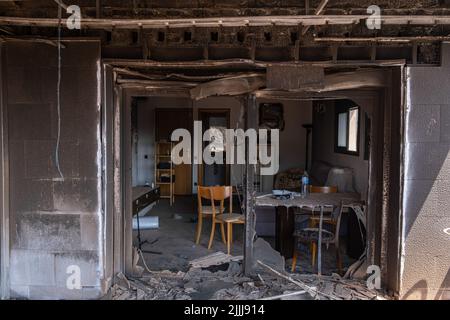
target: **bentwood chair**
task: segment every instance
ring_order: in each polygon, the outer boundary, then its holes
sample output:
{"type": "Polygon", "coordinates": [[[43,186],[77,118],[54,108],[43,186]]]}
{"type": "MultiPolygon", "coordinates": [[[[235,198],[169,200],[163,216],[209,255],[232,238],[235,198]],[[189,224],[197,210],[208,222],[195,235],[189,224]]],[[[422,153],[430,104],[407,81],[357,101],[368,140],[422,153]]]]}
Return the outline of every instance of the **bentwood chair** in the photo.
{"type": "MultiPolygon", "coordinates": [[[[335,228],[332,232],[327,230],[322,230],[322,244],[325,244],[328,250],[329,245],[334,245],[336,254],[336,263],[339,274],[342,274],[342,262],[340,252],[339,238],[342,216],[342,212],[358,207],[364,214],[366,207],[362,201],[342,201],[340,206],[338,215],[333,222],[335,228]]],[[[314,269],[317,250],[319,235],[319,228],[305,228],[294,231],[294,237],[296,240],[294,247],[293,262],[292,260],[291,272],[294,272],[297,264],[299,244],[303,243],[308,244],[313,243],[312,256],[312,265],[314,269]]]]}
{"type": "MultiPolygon", "coordinates": [[[[233,186],[218,186],[216,187],[212,187],[213,199],[216,201],[220,201],[221,205],[221,213],[215,217],[215,223],[221,223],[221,225],[226,224],[227,226],[227,251],[229,255],[231,251],[231,247],[233,240],[233,226],[236,224],[244,224],[245,220],[244,215],[235,213],[233,213],[233,208],[232,204],[233,200],[232,195],[233,186]],[[223,204],[226,199],[229,199],[228,213],[225,213],[223,206],[223,204]]],[[[209,248],[211,247],[214,233],[212,230],[212,234],[210,239],[209,248]]]]}
{"type": "MultiPolygon", "coordinates": [[[[338,192],[338,188],[334,186],[312,186],[311,184],[310,189],[310,193],[316,193],[327,194],[336,193],[338,192]]],[[[331,212],[329,212],[326,208],[325,210],[326,215],[323,217],[323,221],[326,225],[327,224],[335,225],[336,220],[331,218],[331,212]]],[[[316,216],[317,215],[312,215],[309,220],[309,226],[312,227],[316,227],[319,223],[320,217],[316,216]]]]}
{"type": "MultiPolygon", "coordinates": [[[[198,218],[196,236],[196,244],[198,245],[200,241],[202,231],[203,219],[206,218],[211,218],[212,221],[211,240],[214,236],[214,232],[216,221],[216,215],[223,213],[223,200],[218,208],[215,206],[213,194],[212,189],[214,187],[206,187],[198,186],[198,190],[197,194],[198,200],[198,218]],[[203,200],[209,201],[209,205],[204,205],[203,200]]],[[[226,244],[225,232],[223,223],[222,222],[221,227],[222,241],[226,244]]],[[[212,242],[210,240],[210,245],[212,242]]]]}

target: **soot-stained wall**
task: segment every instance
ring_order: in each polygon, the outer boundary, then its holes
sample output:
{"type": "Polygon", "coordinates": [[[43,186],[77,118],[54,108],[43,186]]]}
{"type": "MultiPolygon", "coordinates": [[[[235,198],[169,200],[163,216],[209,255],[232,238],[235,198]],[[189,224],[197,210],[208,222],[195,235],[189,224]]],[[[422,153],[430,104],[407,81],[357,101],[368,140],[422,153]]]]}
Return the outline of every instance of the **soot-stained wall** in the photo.
{"type": "Polygon", "coordinates": [[[9,161],[10,237],[10,297],[41,299],[84,299],[100,297],[103,293],[103,248],[101,192],[100,86],[100,44],[96,41],[65,41],[61,56],[60,112],[58,112],[58,47],[47,44],[14,41],[3,44],[3,71],[4,93],[3,106],[7,111],[9,161]],[[69,266],[80,267],[81,289],[70,290],[67,285],[69,266]],[[62,178],[58,172],[55,159],[58,136],[58,119],[60,119],[60,140],[59,155],[62,178]]]}
{"type": "Polygon", "coordinates": [[[442,66],[433,68],[409,67],[406,72],[408,81],[405,138],[405,173],[403,203],[403,228],[401,272],[401,297],[412,299],[450,299],[450,228],[450,153],[450,43],[445,43],[443,47],[442,56],[442,66]]]}

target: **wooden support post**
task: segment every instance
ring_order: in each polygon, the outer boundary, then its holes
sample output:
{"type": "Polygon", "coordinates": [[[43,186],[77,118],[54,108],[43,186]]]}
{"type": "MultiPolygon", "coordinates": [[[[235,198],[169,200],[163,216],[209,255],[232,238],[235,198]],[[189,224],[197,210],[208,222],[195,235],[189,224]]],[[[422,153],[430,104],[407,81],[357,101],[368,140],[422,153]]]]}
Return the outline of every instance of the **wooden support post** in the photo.
{"type": "MultiPolygon", "coordinates": [[[[244,183],[245,214],[244,257],[244,273],[248,275],[252,274],[254,262],[253,249],[255,234],[255,225],[256,221],[255,216],[255,193],[254,186],[255,164],[249,164],[249,145],[246,141],[246,159],[244,183]]],[[[246,125],[247,129],[253,128],[257,129],[257,111],[256,96],[252,94],[245,100],[246,108],[246,125]]]]}
{"type": "Polygon", "coordinates": [[[101,18],[101,0],[96,0],[96,18],[99,19],[101,18]]]}
{"type": "Polygon", "coordinates": [[[414,42],[412,48],[412,63],[413,65],[417,65],[418,61],[418,46],[417,42],[414,42]]]}

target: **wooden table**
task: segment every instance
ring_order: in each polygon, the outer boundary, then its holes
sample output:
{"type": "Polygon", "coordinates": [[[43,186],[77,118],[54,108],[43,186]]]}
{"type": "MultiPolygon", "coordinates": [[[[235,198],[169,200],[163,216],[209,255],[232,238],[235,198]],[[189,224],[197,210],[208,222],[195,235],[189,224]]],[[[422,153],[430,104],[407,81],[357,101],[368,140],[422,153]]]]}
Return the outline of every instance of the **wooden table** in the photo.
{"type": "MultiPolygon", "coordinates": [[[[319,229],[322,230],[322,220],[324,211],[333,211],[340,206],[342,201],[359,201],[361,196],[357,193],[333,193],[327,194],[313,193],[306,196],[307,197],[295,196],[294,198],[287,200],[276,199],[271,194],[261,195],[257,195],[255,203],[256,207],[271,207],[276,208],[276,250],[280,252],[285,258],[291,258],[293,253],[294,245],[294,240],[293,235],[295,230],[294,209],[308,209],[305,214],[311,213],[320,214],[320,218],[319,229]]],[[[319,233],[318,254],[318,266],[319,274],[321,271],[321,232],[319,233]]]]}

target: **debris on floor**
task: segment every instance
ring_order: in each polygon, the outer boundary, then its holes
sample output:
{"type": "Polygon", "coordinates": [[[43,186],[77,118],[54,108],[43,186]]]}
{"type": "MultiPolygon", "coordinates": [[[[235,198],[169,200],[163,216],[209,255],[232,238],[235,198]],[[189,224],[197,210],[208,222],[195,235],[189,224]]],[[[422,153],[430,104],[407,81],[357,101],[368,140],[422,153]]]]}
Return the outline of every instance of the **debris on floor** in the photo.
{"type": "Polygon", "coordinates": [[[337,275],[329,276],[319,276],[311,274],[290,274],[284,271],[278,271],[276,265],[272,266],[258,260],[258,273],[250,278],[242,274],[242,258],[230,256],[219,252],[190,262],[190,268],[187,272],[155,271],[148,270],[140,277],[127,278],[122,274],[117,275],[117,280],[111,291],[111,299],[116,300],[253,300],[257,299],[268,300],[285,300],[289,299],[302,300],[362,300],[387,299],[382,293],[373,290],[369,290],[363,281],[343,279],[337,275]]]}
{"type": "Polygon", "coordinates": [[[228,263],[231,261],[238,261],[243,259],[243,256],[239,256],[235,257],[224,253],[220,251],[210,255],[193,260],[189,263],[192,268],[205,268],[214,265],[219,265],[223,264],[228,263]]]}

